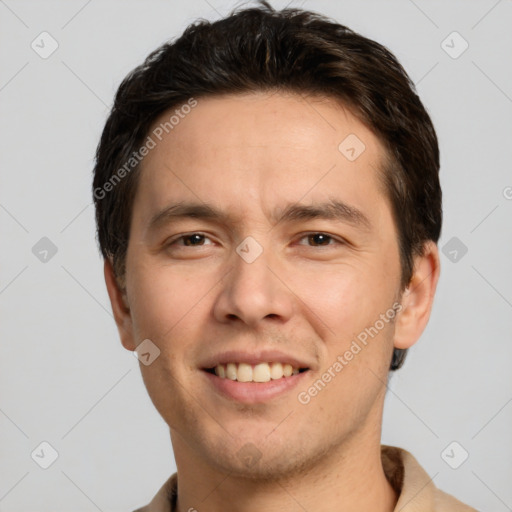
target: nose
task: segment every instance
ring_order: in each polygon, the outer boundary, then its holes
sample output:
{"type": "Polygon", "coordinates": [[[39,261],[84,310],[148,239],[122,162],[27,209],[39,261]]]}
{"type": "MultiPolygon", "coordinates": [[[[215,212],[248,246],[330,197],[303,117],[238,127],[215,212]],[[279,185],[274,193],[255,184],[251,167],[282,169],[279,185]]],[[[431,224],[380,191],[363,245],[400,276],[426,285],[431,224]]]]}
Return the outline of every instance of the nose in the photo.
{"type": "Polygon", "coordinates": [[[272,255],[271,249],[266,249],[252,262],[247,261],[234,251],[231,269],[221,282],[222,287],[214,304],[214,315],[217,321],[224,323],[235,322],[242,322],[248,326],[256,328],[263,322],[285,322],[291,317],[293,309],[293,293],[287,286],[285,272],[283,268],[272,255]]]}

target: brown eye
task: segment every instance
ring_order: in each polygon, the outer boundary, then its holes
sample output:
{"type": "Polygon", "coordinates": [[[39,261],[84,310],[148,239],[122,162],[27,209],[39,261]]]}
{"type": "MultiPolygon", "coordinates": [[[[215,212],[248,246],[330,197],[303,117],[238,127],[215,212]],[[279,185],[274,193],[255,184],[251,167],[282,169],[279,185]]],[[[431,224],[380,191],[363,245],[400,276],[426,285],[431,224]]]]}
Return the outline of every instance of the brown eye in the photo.
{"type": "Polygon", "coordinates": [[[209,245],[204,243],[206,239],[207,240],[211,240],[207,236],[201,233],[189,233],[191,234],[182,235],[176,238],[168,244],[169,246],[173,246],[200,247],[204,245],[209,245]]]}
{"type": "Polygon", "coordinates": [[[328,235],[321,233],[318,233],[314,234],[308,235],[308,241],[313,244],[315,245],[319,244],[320,245],[329,245],[330,240],[333,238],[328,235]]]}
{"type": "Polygon", "coordinates": [[[307,245],[314,247],[326,247],[342,243],[331,236],[325,233],[319,232],[317,233],[311,233],[306,235],[301,238],[301,240],[307,239],[307,245]]]}
{"type": "Polygon", "coordinates": [[[200,245],[200,241],[204,241],[205,236],[200,234],[193,234],[191,235],[187,235],[183,237],[184,245],[189,246],[193,246],[200,245]]]}

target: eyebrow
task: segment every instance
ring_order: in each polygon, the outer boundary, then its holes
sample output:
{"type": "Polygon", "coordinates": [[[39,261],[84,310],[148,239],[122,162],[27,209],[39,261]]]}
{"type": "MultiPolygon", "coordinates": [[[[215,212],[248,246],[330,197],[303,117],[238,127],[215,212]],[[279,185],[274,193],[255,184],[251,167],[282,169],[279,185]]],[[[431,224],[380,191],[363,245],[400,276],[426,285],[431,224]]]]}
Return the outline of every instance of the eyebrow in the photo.
{"type": "MultiPolygon", "coordinates": [[[[282,211],[277,210],[271,216],[271,222],[276,223],[318,219],[332,220],[344,222],[362,230],[370,231],[374,228],[368,217],[359,209],[339,200],[331,200],[329,201],[310,205],[290,204],[282,211]]],[[[149,222],[148,229],[152,231],[174,220],[188,218],[202,219],[227,224],[235,222],[230,214],[206,203],[186,202],[180,202],[168,206],[154,215],[149,222]]]]}

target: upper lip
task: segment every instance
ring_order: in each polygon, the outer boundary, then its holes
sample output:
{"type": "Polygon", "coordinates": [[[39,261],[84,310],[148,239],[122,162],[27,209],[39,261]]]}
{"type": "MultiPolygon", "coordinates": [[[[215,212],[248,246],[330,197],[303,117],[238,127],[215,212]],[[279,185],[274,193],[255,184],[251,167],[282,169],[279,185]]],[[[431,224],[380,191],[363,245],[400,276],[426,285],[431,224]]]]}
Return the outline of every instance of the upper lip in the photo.
{"type": "Polygon", "coordinates": [[[231,350],[219,353],[210,357],[203,362],[201,366],[204,369],[210,369],[215,367],[220,364],[235,363],[244,363],[254,365],[265,362],[278,362],[282,364],[289,364],[296,368],[311,368],[311,364],[294,356],[275,350],[264,350],[248,352],[247,350],[231,350]]]}

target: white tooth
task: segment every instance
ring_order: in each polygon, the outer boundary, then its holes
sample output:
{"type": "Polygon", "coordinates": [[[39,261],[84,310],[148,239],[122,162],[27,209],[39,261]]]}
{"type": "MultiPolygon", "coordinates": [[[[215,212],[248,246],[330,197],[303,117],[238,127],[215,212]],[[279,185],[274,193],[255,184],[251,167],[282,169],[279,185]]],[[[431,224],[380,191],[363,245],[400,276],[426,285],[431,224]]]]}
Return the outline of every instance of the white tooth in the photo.
{"type": "Polygon", "coordinates": [[[278,363],[271,363],[270,368],[270,374],[271,378],[275,380],[283,377],[283,367],[281,363],[277,362],[278,363]]]}
{"type": "Polygon", "coordinates": [[[228,363],[226,366],[226,377],[230,379],[231,380],[237,380],[237,371],[236,364],[232,363],[228,363]]]}
{"type": "Polygon", "coordinates": [[[244,363],[227,363],[226,365],[220,364],[216,366],[214,370],[215,374],[221,378],[227,378],[231,380],[236,380],[240,382],[267,382],[285,377],[289,377],[299,373],[299,369],[294,367],[290,364],[282,364],[277,361],[272,363],[260,363],[254,366],[244,363]]]}
{"type": "Polygon", "coordinates": [[[238,365],[237,376],[237,380],[240,382],[249,382],[253,380],[253,373],[251,365],[244,363],[239,363],[238,365]]]}
{"type": "Polygon", "coordinates": [[[252,380],[255,382],[269,382],[271,379],[270,367],[269,367],[268,363],[260,363],[255,365],[253,369],[253,375],[252,380]]]}
{"type": "Polygon", "coordinates": [[[284,364],[286,365],[283,365],[283,373],[285,377],[288,377],[292,375],[293,368],[292,365],[288,364],[284,364]]]}

